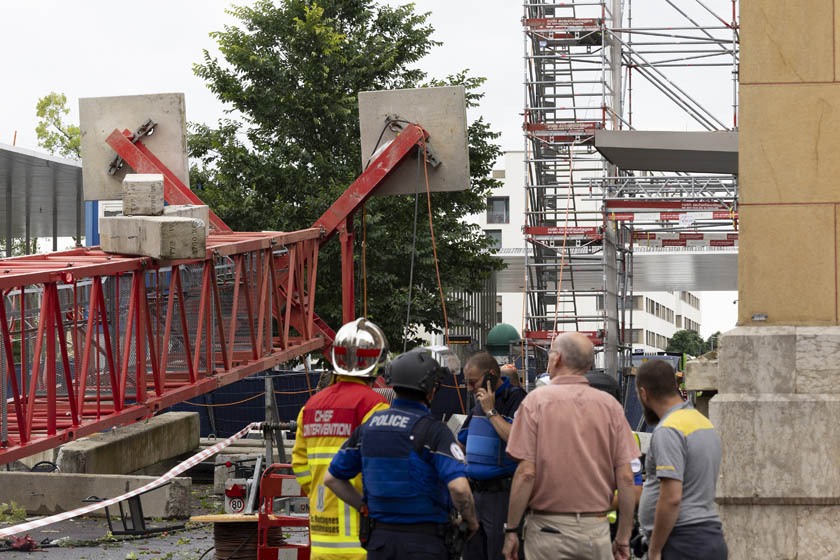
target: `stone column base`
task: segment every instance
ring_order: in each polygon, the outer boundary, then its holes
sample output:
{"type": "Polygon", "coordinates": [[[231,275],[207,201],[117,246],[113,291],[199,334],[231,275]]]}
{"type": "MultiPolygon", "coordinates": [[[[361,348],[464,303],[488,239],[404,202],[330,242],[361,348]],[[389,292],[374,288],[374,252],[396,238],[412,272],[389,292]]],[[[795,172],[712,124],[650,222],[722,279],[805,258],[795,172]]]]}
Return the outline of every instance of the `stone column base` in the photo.
{"type": "Polygon", "coordinates": [[[719,510],[729,551],[729,558],[734,560],[761,559],[784,560],[835,560],[840,558],[840,549],[838,545],[838,524],[840,520],[840,505],[828,506],[763,505],[759,504],[743,505],[720,504],[719,510]]]}
{"type": "Polygon", "coordinates": [[[723,448],[720,478],[717,487],[717,499],[731,558],[789,560],[840,558],[840,327],[740,327],[721,336],[719,394],[710,402],[710,418],[720,432],[723,448]]]}

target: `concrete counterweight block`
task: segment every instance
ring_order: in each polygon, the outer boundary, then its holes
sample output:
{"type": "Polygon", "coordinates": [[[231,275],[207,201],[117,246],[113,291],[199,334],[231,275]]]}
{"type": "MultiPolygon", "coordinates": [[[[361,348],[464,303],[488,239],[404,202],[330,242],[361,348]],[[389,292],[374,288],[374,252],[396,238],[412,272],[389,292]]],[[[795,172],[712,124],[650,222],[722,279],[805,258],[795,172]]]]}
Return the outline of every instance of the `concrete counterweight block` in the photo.
{"type": "Polygon", "coordinates": [[[123,191],[123,215],[128,216],[156,216],[164,213],[164,178],[162,174],[127,174],[122,183],[123,191]]]}
{"type": "Polygon", "coordinates": [[[123,474],[132,473],[165,460],[191,452],[199,446],[199,414],[194,412],[168,412],[145,421],[136,423],[103,433],[69,442],[61,447],[56,462],[62,473],[106,474],[123,474]]]}
{"type": "Polygon", "coordinates": [[[210,223],[209,206],[205,205],[197,205],[188,204],[184,205],[170,205],[163,208],[163,216],[183,217],[195,219],[203,221],[205,225],[206,236],[210,234],[210,223]]]}
{"type": "Polygon", "coordinates": [[[203,221],[184,217],[166,216],[111,216],[100,218],[100,240],[102,249],[107,252],[131,255],[140,255],[165,260],[205,258],[206,254],[206,227],[203,221]]]}

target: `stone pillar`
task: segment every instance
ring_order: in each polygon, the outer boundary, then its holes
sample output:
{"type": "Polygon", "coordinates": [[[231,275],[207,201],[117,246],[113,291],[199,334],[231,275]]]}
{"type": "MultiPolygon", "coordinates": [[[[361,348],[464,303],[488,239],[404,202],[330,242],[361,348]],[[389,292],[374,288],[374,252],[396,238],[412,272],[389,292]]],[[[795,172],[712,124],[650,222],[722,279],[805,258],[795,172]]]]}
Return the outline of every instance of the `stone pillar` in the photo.
{"type": "Polygon", "coordinates": [[[840,194],[840,78],[837,35],[840,30],[840,0],[742,0],[739,177],[740,194],[739,327],[721,337],[719,360],[719,393],[710,403],[710,417],[720,431],[724,449],[718,498],[731,558],[792,559],[840,558],[840,357],[840,315],[838,261],[840,194]]]}

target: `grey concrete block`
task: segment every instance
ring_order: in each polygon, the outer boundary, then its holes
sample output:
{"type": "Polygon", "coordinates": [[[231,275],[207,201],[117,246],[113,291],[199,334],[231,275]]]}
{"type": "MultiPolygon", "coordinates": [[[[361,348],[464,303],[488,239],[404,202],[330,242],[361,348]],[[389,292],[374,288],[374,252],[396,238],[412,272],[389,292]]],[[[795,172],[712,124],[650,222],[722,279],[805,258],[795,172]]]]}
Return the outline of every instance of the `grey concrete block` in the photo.
{"type": "Polygon", "coordinates": [[[107,174],[108,166],[115,154],[105,140],[116,128],[120,131],[127,129],[134,131],[150,118],[159,123],[153,135],[144,137],[142,142],[189,188],[189,169],[186,152],[186,119],[185,102],[183,93],[154,94],[110,97],[85,98],[79,99],[79,110],[83,167],[84,196],[86,200],[112,200],[122,198],[122,179],[131,169],[126,165],[113,176],[107,174]]]}
{"type": "Polygon", "coordinates": [[[206,228],[204,222],[195,219],[167,216],[112,216],[100,218],[100,241],[102,249],[107,252],[131,255],[138,255],[167,260],[203,258],[206,256],[206,228]]]}
{"type": "MultiPolygon", "coordinates": [[[[101,499],[116,497],[152,482],[157,477],[89,474],[47,473],[0,472],[0,483],[4,501],[13,500],[25,508],[30,515],[51,515],[75,509],[87,505],[81,501],[93,495],[101,499]]],[[[192,482],[190,478],[179,477],[172,480],[172,484],[156,489],[142,496],[141,501],[145,517],[188,518],[191,513],[191,496],[192,482]]],[[[90,515],[105,516],[104,509],[100,509],[90,515]]],[[[112,515],[118,508],[114,505],[111,509],[112,515]]]]}
{"type": "Polygon", "coordinates": [[[200,220],[205,224],[205,231],[206,235],[210,235],[210,223],[209,206],[205,205],[168,205],[163,208],[163,215],[166,216],[185,217],[200,220]]]}
{"type": "Polygon", "coordinates": [[[716,390],[718,386],[718,381],[719,373],[717,360],[705,359],[703,357],[687,362],[685,376],[685,389],[693,391],[716,390]]]}
{"type": "Polygon", "coordinates": [[[152,418],[145,422],[140,422],[65,444],[59,453],[57,464],[63,473],[123,474],[133,472],[164,460],[196,449],[199,445],[199,414],[194,412],[169,412],[152,418]]]}
{"type": "Polygon", "coordinates": [[[160,174],[127,174],[123,181],[123,215],[128,216],[155,216],[163,214],[164,208],[164,176],[160,174]]]}

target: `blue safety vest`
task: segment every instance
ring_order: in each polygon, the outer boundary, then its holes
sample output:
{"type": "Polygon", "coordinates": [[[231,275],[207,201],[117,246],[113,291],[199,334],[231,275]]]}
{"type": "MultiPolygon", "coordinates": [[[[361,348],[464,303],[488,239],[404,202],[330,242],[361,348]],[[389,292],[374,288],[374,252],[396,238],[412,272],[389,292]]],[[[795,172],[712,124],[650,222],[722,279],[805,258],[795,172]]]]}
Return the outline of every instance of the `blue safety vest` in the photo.
{"type": "Polygon", "coordinates": [[[372,517],[386,522],[399,523],[432,522],[443,523],[447,521],[449,506],[447,490],[429,459],[420,455],[429,453],[423,447],[426,437],[423,427],[429,423],[424,421],[415,429],[424,416],[407,410],[393,408],[373,414],[364,426],[361,441],[362,472],[365,497],[372,517]]]}
{"type": "Polygon", "coordinates": [[[478,416],[472,415],[467,430],[466,450],[467,472],[469,478],[477,480],[485,480],[512,475],[516,469],[518,463],[506,455],[506,443],[501,439],[488,418],[484,416],[478,416]]]}

